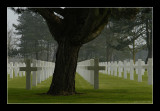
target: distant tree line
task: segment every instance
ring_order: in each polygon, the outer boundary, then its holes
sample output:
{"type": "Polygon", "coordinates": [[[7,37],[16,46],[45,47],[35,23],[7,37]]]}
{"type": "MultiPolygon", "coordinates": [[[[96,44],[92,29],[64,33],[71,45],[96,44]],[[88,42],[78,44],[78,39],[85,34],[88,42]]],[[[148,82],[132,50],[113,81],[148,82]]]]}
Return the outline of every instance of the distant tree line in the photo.
{"type": "Polygon", "coordinates": [[[84,45],[81,49],[79,53],[79,61],[91,58],[97,57],[102,61],[111,61],[129,59],[133,59],[135,63],[137,57],[143,57],[140,59],[145,59],[146,63],[148,60],[148,58],[152,58],[152,9],[150,8],[141,8],[139,12],[135,17],[135,19],[127,19],[123,18],[119,19],[111,18],[109,19],[109,23],[105,27],[99,36],[94,40],[84,45]],[[143,56],[138,56],[142,54],[141,53],[146,54],[143,56]],[[148,52],[148,54],[145,53],[148,52]]]}
{"type": "MultiPolygon", "coordinates": [[[[109,20],[109,22],[102,31],[100,35],[95,39],[83,45],[80,49],[78,60],[79,61],[80,61],[96,57],[100,59],[100,61],[112,61],[116,60],[133,59],[134,61],[138,58],[135,57],[142,54],[137,52],[143,52],[143,54],[147,54],[145,53],[148,52],[148,54],[143,56],[138,56],[141,57],[146,58],[146,63],[148,59],[148,58],[152,58],[152,9],[150,8],[142,8],[139,12],[135,17],[135,19],[128,19],[122,18],[117,20],[116,18],[112,17],[109,20]],[[145,52],[142,50],[146,50],[145,52]]],[[[32,58],[44,60],[49,61],[55,61],[55,55],[57,47],[58,46],[56,42],[51,35],[49,31],[45,21],[41,15],[32,12],[26,11],[20,15],[18,19],[19,23],[18,25],[13,24],[17,32],[15,34],[19,35],[22,37],[19,39],[20,43],[15,45],[20,48],[18,49],[10,49],[9,47],[9,56],[12,56],[19,55],[23,58],[32,58]]],[[[8,30],[9,35],[11,35],[9,31],[8,30]]]]}
{"type": "Polygon", "coordinates": [[[19,40],[20,43],[16,46],[20,48],[18,49],[14,49],[14,53],[10,54],[13,56],[18,55],[20,55],[21,58],[33,58],[38,60],[55,61],[55,49],[57,48],[57,44],[56,42],[51,35],[46,24],[45,20],[38,14],[31,12],[25,11],[25,12],[21,14],[18,18],[18,20],[19,24],[17,25],[13,24],[13,28],[14,26],[16,30],[15,34],[21,36],[19,40]]]}

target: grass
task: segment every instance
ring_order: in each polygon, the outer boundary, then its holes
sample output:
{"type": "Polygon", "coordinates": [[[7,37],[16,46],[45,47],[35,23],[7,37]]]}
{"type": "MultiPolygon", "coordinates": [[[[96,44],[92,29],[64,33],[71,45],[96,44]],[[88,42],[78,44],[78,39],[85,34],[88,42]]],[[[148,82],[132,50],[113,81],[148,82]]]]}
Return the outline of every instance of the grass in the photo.
{"type": "Polygon", "coordinates": [[[25,77],[19,77],[12,79],[8,79],[8,103],[153,103],[152,100],[152,85],[148,85],[146,71],[144,76],[143,74],[143,82],[137,82],[137,75],[135,75],[135,80],[129,80],[129,75],[127,75],[128,79],[120,78],[113,76],[100,73],[99,78],[99,89],[94,91],[93,86],[92,86],[80,76],[81,75],[76,74],[76,91],[84,94],[79,94],[67,96],[55,96],[45,95],[41,94],[44,93],[48,91],[52,78],[53,77],[51,77],[45,81],[43,81],[40,85],[39,83],[36,87],[32,87],[32,90],[26,90],[25,87],[25,77]]]}

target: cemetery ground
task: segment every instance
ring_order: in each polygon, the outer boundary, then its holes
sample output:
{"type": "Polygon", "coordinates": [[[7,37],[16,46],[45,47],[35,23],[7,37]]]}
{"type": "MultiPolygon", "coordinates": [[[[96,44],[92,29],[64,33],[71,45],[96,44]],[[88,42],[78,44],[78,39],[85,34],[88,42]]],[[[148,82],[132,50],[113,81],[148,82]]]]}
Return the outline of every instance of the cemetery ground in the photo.
{"type": "Polygon", "coordinates": [[[110,103],[108,104],[117,103],[122,103],[120,104],[127,103],[147,103],[151,104],[153,103],[152,90],[152,85],[148,85],[147,75],[146,71],[143,76],[142,75],[143,80],[142,82],[138,82],[138,75],[134,73],[134,80],[130,80],[129,78],[129,74],[127,74],[127,79],[117,77],[100,73],[99,76],[99,89],[94,89],[92,85],[91,85],[78,74],[76,74],[75,85],[77,93],[78,92],[83,94],[79,94],[67,96],[54,96],[43,94],[47,92],[51,83],[52,77],[44,81],[36,86],[37,87],[33,86],[31,90],[26,90],[26,82],[25,84],[26,79],[24,75],[24,77],[15,77],[11,80],[8,75],[8,79],[8,103],[59,103],[110,103]]]}

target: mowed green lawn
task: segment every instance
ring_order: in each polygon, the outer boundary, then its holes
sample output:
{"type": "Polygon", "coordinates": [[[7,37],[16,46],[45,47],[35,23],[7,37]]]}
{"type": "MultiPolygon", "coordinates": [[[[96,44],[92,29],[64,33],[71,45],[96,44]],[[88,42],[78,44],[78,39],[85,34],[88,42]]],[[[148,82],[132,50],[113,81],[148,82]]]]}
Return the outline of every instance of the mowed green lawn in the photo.
{"type": "Polygon", "coordinates": [[[81,75],[76,74],[76,91],[84,94],[79,94],[67,96],[53,96],[42,94],[47,92],[51,83],[52,78],[51,76],[48,80],[44,81],[36,87],[32,87],[32,90],[26,90],[25,87],[25,77],[19,77],[12,79],[8,78],[8,103],[118,103],[147,103],[151,103],[152,105],[152,85],[148,85],[146,71],[144,76],[143,74],[143,82],[137,82],[137,75],[134,76],[136,80],[129,80],[129,74],[127,75],[128,79],[120,78],[113,76],[100,73],[99,78],[99,89],[94,91],[93,86],[92,86],[80,76],[81,75]]]}

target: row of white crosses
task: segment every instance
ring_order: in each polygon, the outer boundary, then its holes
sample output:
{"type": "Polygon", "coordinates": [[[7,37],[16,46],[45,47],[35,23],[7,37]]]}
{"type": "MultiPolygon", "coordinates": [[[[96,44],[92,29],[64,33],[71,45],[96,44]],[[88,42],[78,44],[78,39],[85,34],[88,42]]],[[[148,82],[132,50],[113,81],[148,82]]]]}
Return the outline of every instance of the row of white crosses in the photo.
{"type": "Polygon", "coordinates": [[[51,76],[53,75],[54,67],[55,67],[55,63],[43,61],[37,60],[32,60],[33,62],[32,64],[31,62],[28,58],[26,61],[26,63],[15,63],[13,67],[13,63],[9,63],[8,66],[8,73],[10,74],[10,78],[13,78],[13,69],[15,73],[15,77],[18,77],[18,73],[20,77],[21,74],[22,72],[24,77],[25,75],[26,73],[26,89],[31,89],[31,71],[32,73],[32,84],[33,86],[37,86],[37,83],[41,83],[43,81],[47,79],[51,76]]]}
{"type": "Polygon", "coordinates": [[[119,61],[117,64],[117,61],[113,62],[114,61],[110,62],[102,62],[101,61],[100,66],[106,66],[106,67],[105,71],[99,71],[101,72],[109,75],[119,76],[117,77],[122,77],[122,71],[124,74],[124,79],[127,79],[127,73],[131,74],[130,75],[130,80],[134,80],[134,69],[136,69],[136,74],[138,74],[138,82],[142,82],[142,76],[144,75],[145,69],[147,69],[148,79],[148,83],[149,85],[153,84],[153,80],[152,82],[153,76],[153,65],[152,60],[153,59],[149,58],[147,64],[145,64],[145,62],[140,59],[138,59],[134,65],[133,60],[130,60],[130,62],[125,61],[123,62],[119,61]],[[118,72],[118,75],[117,74],[118,72]]]}
{"type": "Polygon", "coordinates": [[[92,85],[94,86],[94,89],[99,89],[99,70],[105,70],[105,66],[99,66],[99,61],[96,57],[95,59],[86,60],[81,62],[78,62],[77,67],[76,73],[77,72],[79,74],[87,81],[92,85]]]}
{"type": "Polygon", "coordinates": [[[21,71],[20,73],[19,70],[19,66],[24,67],[26,66],[25,63],[17,62],[16,61],[14,65],[13,62],[11,62],[7,64],[7,74],[11,75],[9,77],[11,78],[18,77],[22,77],[25,76],[25,72],[21,71]],[[13,76],[13,72],[15,75],[14,77],[13,76]]]}

